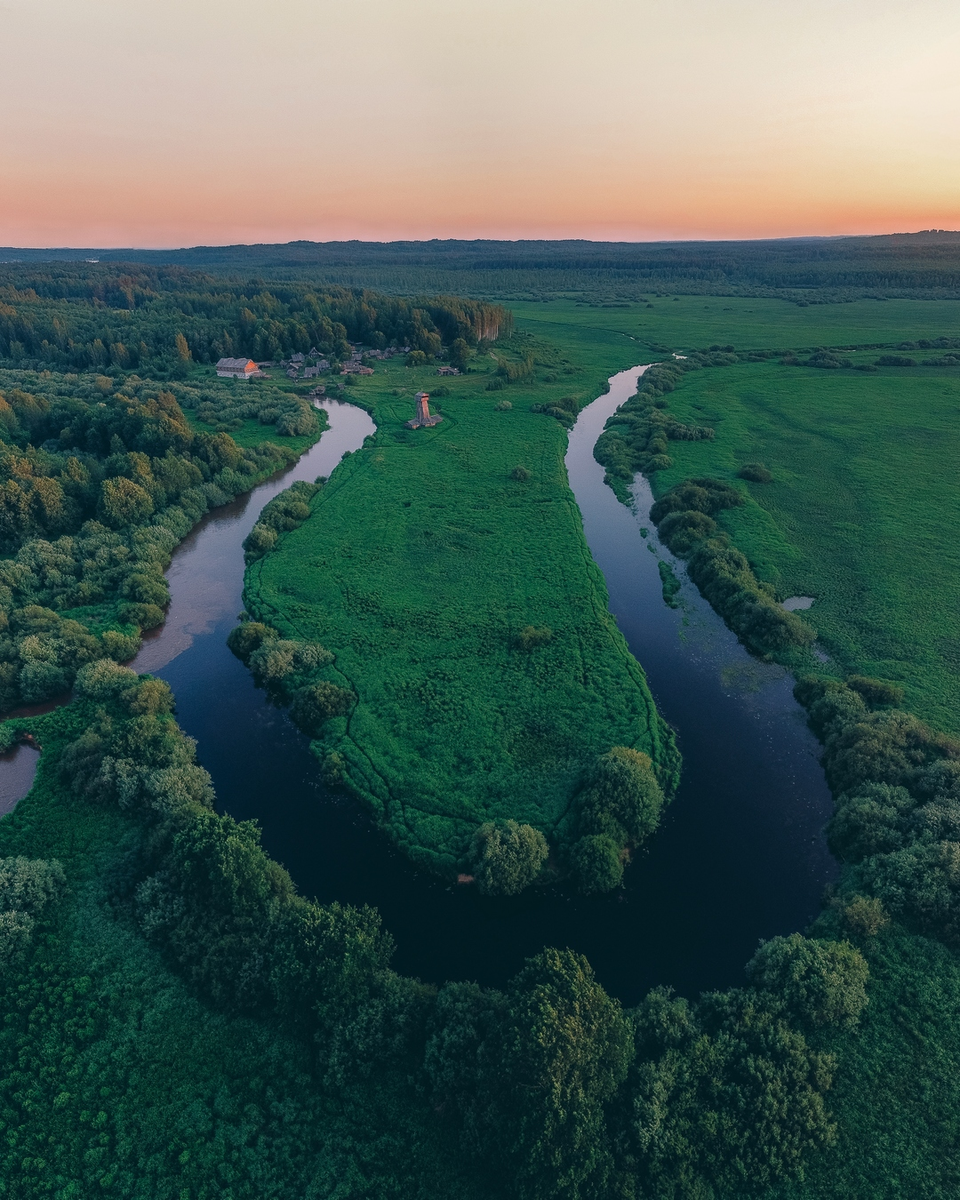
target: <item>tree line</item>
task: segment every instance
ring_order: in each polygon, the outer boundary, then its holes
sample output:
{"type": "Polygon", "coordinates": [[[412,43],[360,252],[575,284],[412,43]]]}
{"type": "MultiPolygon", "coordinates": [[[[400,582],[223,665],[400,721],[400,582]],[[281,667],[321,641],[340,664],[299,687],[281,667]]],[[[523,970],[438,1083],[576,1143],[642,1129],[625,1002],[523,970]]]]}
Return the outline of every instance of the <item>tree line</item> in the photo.
{"type": "Polygon", "coordinates": [[[67,265],[24,268],[8,265],[0,268],[0,357],[30,368],[163,372],[182,375],[190,362],[211,363],[222,357],[246,356],[258,361],[278,360],[315,349],[333,359],[347,358],[352,340],[378,349],[403,345],[431,356],[461,341],[471,346],[509,332],[513,319],[501,305],[446,296],[410,300],[360,289],[255,280],[239,282],[179,268],[79,266],[67,265]]]}

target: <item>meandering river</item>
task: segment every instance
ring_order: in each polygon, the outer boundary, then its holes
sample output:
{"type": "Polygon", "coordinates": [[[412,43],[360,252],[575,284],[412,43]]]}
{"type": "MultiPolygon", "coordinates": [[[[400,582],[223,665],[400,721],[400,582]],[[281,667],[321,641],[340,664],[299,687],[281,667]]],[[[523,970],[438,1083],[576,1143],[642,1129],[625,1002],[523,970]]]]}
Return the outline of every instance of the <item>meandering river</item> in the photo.
{"type": "Polygon", "coordinates": [[[645,480],[636,483],[637,514],[617,502],[591,452],[610,413],[634,393],[640,366],[611,377],[611,391],[583,410],[570,438],[566,463],[592,553],[607,578],[612,610],[634,654],[643,663],[660,710],[676,729],[684,760],[682,785],[657,834],[627,872],[625,889],[608,896],[583,898],[559,888],[532,890],[513,900],[491,900],[423,875],[393,849],[352,799],[325,790],[307,738],[255,687],[247,670],[227,649],[225,640],[242,607],[243,541],[265,503],[296,480],[330,474],[346,450],[356,450],[375,427],[367,414],[354,406],[326,401],[330,428],[293,468],[203,519],[175,553],[168,574],[172,598],[166,625],[147,638],[132,667],[164,677],[175,691],[178,722],[198,743],[199,761],[211,773],[222,808],[238,818],[260,821],[265,849],[288,868],[301,891],[320,900],[375,905],[397,944],[396,969],[432,981],[463,978],[500,986],[543,945],[567,946],[587,954],[605,988],[630,1004],[655,984],[669,983],[685,994],[738,983],[759,939],[802,928],[816,912],[821,891],[837,870],[821,834],[831,804],[813,739],[783,670],[752,660],[684,578],[680,610],[664,605],[656,556],[670,557],[642,528],[651,500],[645,480]]]}

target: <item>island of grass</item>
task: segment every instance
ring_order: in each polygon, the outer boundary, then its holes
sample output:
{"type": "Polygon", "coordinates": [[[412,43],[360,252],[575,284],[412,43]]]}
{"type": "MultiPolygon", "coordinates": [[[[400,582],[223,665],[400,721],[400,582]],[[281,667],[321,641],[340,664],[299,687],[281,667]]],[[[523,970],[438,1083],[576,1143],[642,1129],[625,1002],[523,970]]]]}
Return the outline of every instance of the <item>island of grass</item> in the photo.
{"type": "MultiPolygon", "coordinates": [[[[288,644],[321,645],[335,658],[323,666],[308,658],[295,682],[321,688],[311,725],[311,696],[287,694],[327,770],[365,800],[388,835],[416,862],[444,876],[474,875],[491,890],[517,891],[543,862],[540,879],[573,872],[589,891],[616,885],[626,856],[656,825],[660,806],[675,784],[679,761],[670,730],[658,715],[644,675],[612,620],[603,577],[590,556],[564,466],[564,423],[537,409],[562,399],[573,412],[598,386],[593,379],[574,396],[556,381],[491,391],[496,362],[480,357],[474,370],[440,389],[441,424],[408,430],[416,391],[430,388],[429,370],[391,366],[351,390],[374,415],[378,432],[309,498],[310,516],[247,568],[245,603],[253,618],[245,644],[234,643],[247,658],[266,632],[288,644]],[[488,860],[501,852],[528,864],[516,878],[491,879],[488,860]]],[[[278,680],[261,648],[259,679],[278,680]]]]}

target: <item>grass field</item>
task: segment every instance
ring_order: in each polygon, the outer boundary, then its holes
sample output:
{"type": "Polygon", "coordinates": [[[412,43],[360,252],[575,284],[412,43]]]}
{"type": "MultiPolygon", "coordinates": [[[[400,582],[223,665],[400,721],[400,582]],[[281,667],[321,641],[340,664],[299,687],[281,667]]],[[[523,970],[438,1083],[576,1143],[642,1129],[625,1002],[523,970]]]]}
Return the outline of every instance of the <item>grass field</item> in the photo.
{"type": "Polygon", "coordinates": [[[960,369],[947,367],[881,368],[874,374],[757,363],[702,370],[687,375],[668,399],[678,419],[715,427],[715,441],[670,444],[674,466],[654,476],[658,493],[689,476],[710,475],[732,480],[743,463],[761,461],[774,473],[772,484],[739,484],[752,498],[746,506],[725,512],[720,520],[763,578],[773,583],[782,595],[809,595],[816,599],[807,616],[819,632],[823,646],[842,668],[894,680],[906,686],[908,707],[942,730],[960,733],[960,547],[950,531],[960,527],[960,369]]]}
{"type": "Polygon", "coordinates": [[[624,302],[617,306],[594,306],[573,301],[533,302],[510,302],[519,327],[536,332],[555,341],[580,345],[636,341],[635,353],[660,344],[674,351],[731,343],[738,349],[779,349],[827,346],[894,344],[907,340],[960,335],[960,301],[884,300],[859,300],[846,303],[800,306],[787,300],[714,296],[658,297],[651,292],[648,305],[624,302]]]}
{"type": "Polygon", "coordinates": [[[371,443],[342,463],[313,504],[313,516],[247,572],[246,607],[288,636],[322,643],[338,657],[329,678],[354,690],[359,700],[351,716],[330,721],[324,749],[344,755],[350,782],[371,804],[394,839],[418,861],[448,875],[463,867],[466,843],[483,820],[507,817],[539,827],[555,844],[563,841],[565,816],[586,767],[615,744],[648,751],[670,785],[675,768],[671,738],[657,715],[643,674],[609,615],[603,578],[590,557],[564,467],[566,429],[552,417],[531,412],[532,403],[570,395],[591,399],[608,373],[629,361],[629,350],[613,361],[604,345],[560,351],[522,336],[515,344],[536,357],[535,380],[487,391],[494,363],[483,359],[469,375],[445,381],[450,394],[440,399],[444,421],[432,429],[407,431],[415,391],[440,382],[432,372],[391,363],[350,390],[371,408],[379,429],[371,443]],[[553,632],[548,643],[524,650],[518,637],[527,625],[553,632]],[[521,466],[530,477],[512,477],[521,466]]]}

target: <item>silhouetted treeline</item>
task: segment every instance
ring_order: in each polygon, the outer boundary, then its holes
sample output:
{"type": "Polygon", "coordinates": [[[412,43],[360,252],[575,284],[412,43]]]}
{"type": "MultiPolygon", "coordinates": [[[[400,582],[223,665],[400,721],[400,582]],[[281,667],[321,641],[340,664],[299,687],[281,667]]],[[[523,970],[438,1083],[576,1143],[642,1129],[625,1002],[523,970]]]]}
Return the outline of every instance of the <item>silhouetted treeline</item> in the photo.
{"type": "Polygon", "coordinates": [[[28,263],[56,260],[166,265],[290,278],[311,276],[332,283],[410,294],[447,292],[494,296],[567,292],[636,297],[643,291],[769,294],[797,292],[815,300],[818,294],[839,295],[960,294],[960,233],[928,230],[922,233],[871,237],[808,238],[753,241],[636,243],[632,242],[449,240],[378,242],[294,242],[277,245],[202,247],[168,251],[120,250],[0,250],[0,258],[28,263]]]}

